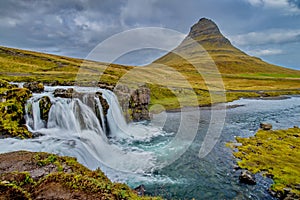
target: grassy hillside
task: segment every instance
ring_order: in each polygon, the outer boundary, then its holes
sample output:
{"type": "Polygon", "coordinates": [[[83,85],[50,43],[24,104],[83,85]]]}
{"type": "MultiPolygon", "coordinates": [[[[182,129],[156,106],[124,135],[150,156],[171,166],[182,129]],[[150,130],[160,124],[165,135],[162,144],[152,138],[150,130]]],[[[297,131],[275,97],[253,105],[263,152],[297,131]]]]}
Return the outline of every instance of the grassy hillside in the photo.
{"type": "MultiPolygon", "coordinates": [[[[57,81],[62,84],[75,82],[79,72],[82,77],[86,76],[87,78],[91,75],[104,73],[103,77],[104,82],[111,83],[115,80],[119,79],[125,72],[132,67],[126,66],[122,66],[118,65],[95,62],[61,56],[54,55],[35,52],[23,50],[4,47],[0,47],[0,78],[4,79],[8,81],[40,81],[45,83],[50,82],[57,81]]],[[[90,81],[86,79],[87,83],[90,81]]]]}
{"type": "Polygon", "coordinates": [[[300,71],[284,68],[267,63],[258,58],[252,57],[248,55],[231,45],[230,41],[223,36],[214,22],[206,19],[201,19],[198,23],[193,26],[187,38],[176,48],[173,51],[158,59],[148,66],[140,67],[116,65],[47,54],[15,49],[4,47],[0,47],[0,78],[9,81],[40,81],[46,83],[51,83],[55,81],[61,84],[77,84],[94,85],[98,83],[109,85],[126,84],[134,87],[140,84],[147,84],[151,89],[151,105],[160,104],[166,109],[171,109],[186,106],[208,105],[220,102],[231,101],[243,97],[273,96],[283,94],[300,94],[300,71]]]}

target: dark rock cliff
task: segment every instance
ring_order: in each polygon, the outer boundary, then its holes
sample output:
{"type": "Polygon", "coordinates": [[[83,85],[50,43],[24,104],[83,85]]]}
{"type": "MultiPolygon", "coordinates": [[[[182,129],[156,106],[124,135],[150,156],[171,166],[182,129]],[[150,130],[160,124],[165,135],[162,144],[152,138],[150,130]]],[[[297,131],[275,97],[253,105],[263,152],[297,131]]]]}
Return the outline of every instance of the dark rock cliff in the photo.
{"type": "Polygon", "coordinates": [[[144,85],[138,87],[138,88],[134,89],[130,89],[128,86],[124,85],[117,85],[114,90],[114,91],[118,98],[121,107],[123,111],[127,121],[136,121],[149,120],[150,118],[148,107],[148,106],[150,102],[150,89],[144,85]]]}

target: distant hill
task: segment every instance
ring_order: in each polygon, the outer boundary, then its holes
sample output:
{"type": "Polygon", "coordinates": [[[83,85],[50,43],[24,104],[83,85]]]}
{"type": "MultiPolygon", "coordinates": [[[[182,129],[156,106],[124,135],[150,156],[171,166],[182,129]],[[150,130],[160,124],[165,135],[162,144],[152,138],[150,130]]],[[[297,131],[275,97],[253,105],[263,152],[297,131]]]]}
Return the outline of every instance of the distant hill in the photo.
{"type": "Polygon", "coordinates": [[[218,27],[211,19],[201,18],[197,23],[192,26],[190,31],[187,37],[183,41],[180,45],[171,52],[153,62],[163,64],[177,68],[183,67],[183,65],[188,65],[189,63],[178,56],[173,52],[184,52],[184,54],[188,56],[188,61],[193,61],[199,63],[204,62],[200,60],[196,60],[199,49],[195,49],[195,45],[191,45],[191,39],[197,42],[204,48],[214,61],[219,70],[223,74],[267,74],[276,76],[277,75],[294,77],[296,75],[300,76],[300,71],[285,68],[273,65],[263,61],[258,58],[250,56],[233,46],[229,40],[223,36],[218,27]]]}

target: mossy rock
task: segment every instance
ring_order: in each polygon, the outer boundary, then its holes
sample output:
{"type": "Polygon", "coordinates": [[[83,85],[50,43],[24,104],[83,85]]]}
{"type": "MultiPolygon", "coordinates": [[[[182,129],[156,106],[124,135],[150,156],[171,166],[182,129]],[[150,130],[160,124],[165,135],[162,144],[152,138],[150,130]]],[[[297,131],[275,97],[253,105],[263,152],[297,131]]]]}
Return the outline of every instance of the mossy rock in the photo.
{"type": "Polygon", "coordinates": [[[47,123],[49,116],[49,112],[52,105],[50,98],[47,96],[43,96],[39,101],[40,115],[41,119],[45,121],[47,123]]]}
{"type": "Polygon", "coordinates": [[[32,91],[34,93],[40,93],[44,91],[44,87],[43,83],[37,82],[27,82],[29,83],[24,83],[23,87],[28,89],[32,91]]]}
{"type": "Polygon", "coordinates": [[[4,85],[8,88],[1,88],[1,92],[2,100],[0,103],[0,116],[1,114],[0,123],[0,134],[3,137],[10,137],[29,138],[33,135],[28,131],[25,125],[24,113],[25,115],[25,105],[28,99],[32,96],[31,91],[25,88],[16,88],[13,86],[7,85],[4,81],[4,85]]]}

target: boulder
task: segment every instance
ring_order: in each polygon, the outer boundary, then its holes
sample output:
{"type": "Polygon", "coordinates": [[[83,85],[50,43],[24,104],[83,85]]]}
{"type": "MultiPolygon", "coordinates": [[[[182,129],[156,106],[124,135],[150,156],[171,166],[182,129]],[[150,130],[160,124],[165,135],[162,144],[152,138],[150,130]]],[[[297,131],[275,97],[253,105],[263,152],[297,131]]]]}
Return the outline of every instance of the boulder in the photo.
{"type": "Polygon", "coordinates": [[[261,124],[260,122],[260,128],[264,130],[271,130],[272,128],[272,124],[268,123],[266,123],[262,122],[261,124]]]}
{"type": "Polygon", "coordinates": [[[44,87],[43,83],[35,82],[27,82],[29,83],[24,83],[23,87],[28,89],[34,93],[40,93],[44,91],[44,87]]]}
{"type": "Polygon", "coordinates": [[[243,183],[251,185],[255,185],[256,184],[256,180],[253,174],[247,170],[243,170],[245,171],[242,171],[239,177],[240,182],[243,183]]]}
{"type": "Polygon", "coordinates": [[[69,98],[71,98],[77,94],[77,93],[73,88],[65,89],[58,88],[57,90],[56,88],[53,94],[54,94],[54,97],[69,98]]]}

